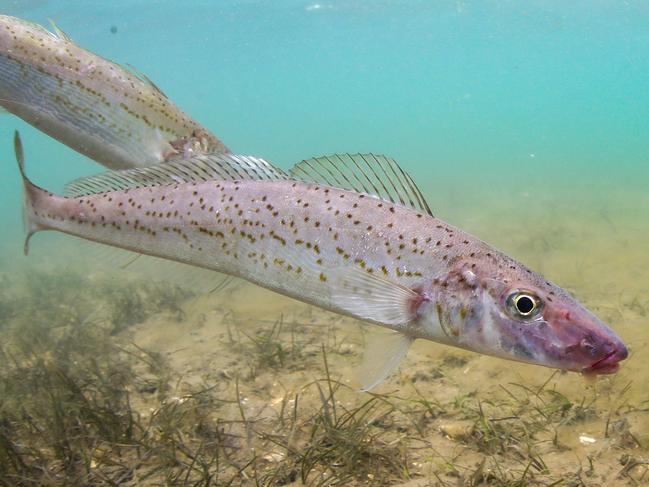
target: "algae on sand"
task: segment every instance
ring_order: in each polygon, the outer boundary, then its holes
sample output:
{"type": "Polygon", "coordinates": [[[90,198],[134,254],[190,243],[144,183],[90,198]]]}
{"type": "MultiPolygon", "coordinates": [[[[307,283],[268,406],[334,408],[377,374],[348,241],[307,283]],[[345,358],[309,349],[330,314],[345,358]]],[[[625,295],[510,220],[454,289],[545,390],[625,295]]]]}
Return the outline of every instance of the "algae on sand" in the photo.
{"type": "Polygon", "coordinates": [[[509,201],[501,202],[512,216],[493,227],[493,215],[463,222],[476,233],[507,241],[522,260],[541,263],[554,279],[575,288],[587,305],[619,329],[633,350],[619,373],[588,385],[580,376],[514,363],[418,341],[396,374],[371,394],[354,390],[352,369],[360,359],[365,334],[373,331],[352,320],[300,304],[244,283],[214,294],[193,296],[174,287],[114,278],[113,274],[29,270],[1,276],[0,301],[0,483],[7,485],[77,484],[112,485],[267,485],[548,486],[640,485],[649,479],[649,398],[646,392],[647,369],[640,358],[646,350],[645,322],[647,255],[629,242],[642,239],[634,218],[625,219],[613,208],[608,212],[630,241],[604,239],[610,224],[583,211],[589,225],[561,233],[568,225],[538,216],[539,234],[549,225],[557,228],[550,247],[531,245],[536,236],[515,223],[536,217],[527,209],[511,210],[509,201]],[[578,255],[585,238],[591,253],[580,258],[589,264],[576,266],[570,256],[578,255]]]}

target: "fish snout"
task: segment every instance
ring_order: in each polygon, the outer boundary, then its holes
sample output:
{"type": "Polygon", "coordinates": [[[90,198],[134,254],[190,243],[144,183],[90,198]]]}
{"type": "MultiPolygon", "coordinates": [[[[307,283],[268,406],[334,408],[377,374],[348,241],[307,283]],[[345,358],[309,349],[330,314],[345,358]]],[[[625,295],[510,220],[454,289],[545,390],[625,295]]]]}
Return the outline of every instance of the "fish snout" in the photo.
{"type": "Polygon", "coordinates": [[[581,306],[567,306],[550,309],[550,321],[559,338],[565,345],[557,350],[562,357],[568,369],[590,375],[607,374],[615,373],[619,368],[619,363],[628,357],[628,349],[616,333],[598,318],[581,306]]]}
{"type": "MultiPolygon", "coordinates": [[[[617,372],[619,368],[619,363],[628,357],[628,349],[622,341],[615,337],[615,339],[603,343],[597,347],[596,358],[590,365],[582,369],[582,372],[589,375],[610,374],[617,372]]],[[[588,345],[584,344],[586,348],[593,346],[589,343],[588,345]]]]}

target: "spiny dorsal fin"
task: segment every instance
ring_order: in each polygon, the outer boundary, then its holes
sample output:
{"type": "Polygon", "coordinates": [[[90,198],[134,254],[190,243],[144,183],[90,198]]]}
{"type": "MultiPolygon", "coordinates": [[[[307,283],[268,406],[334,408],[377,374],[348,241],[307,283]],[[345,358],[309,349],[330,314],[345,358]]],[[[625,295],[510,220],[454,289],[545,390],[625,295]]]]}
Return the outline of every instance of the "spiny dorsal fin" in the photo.
{"type": "Polygon", "coordinates": [[[65,196],[74,197],[130,188],[143,187],[213,180],[281,180],[290,178],[285,172],[262,159],[250,156],[227,154],[211,154],[207,155],[197,155],[188,159],[179,159],[160,165],[117,171],[109,171],[93,176],[78,179],[65,186],[65,196]]]}
{"type": "Polygon", "coordinates": [[[48,19],[51,25],[53,30],[52,34],[53,34],[58,38],[72,43],[73,42],[69,35],[59,28],[56,23],[52,19],[48,19]]]}
{"type": "Polygon", "coordinates": [[[132,65],[127,63],[123,67],[132,74],[145,83],[149,85],[161,95],[166,98],[168,97],[148,76],[136,68],[132,65]]]}
{"type": "Polygon", "coordinates": [[[290,169],[289,173],[292,177],[305,181],[317,182],[337,187],[375,195],[381,198],[428,214],[432,216],[432,212],[423,195],[409,174],[400,167],[395,160],[384,155],[364,154],[337,154],[329,156],[324,156],[301,161],[290,169]]]}

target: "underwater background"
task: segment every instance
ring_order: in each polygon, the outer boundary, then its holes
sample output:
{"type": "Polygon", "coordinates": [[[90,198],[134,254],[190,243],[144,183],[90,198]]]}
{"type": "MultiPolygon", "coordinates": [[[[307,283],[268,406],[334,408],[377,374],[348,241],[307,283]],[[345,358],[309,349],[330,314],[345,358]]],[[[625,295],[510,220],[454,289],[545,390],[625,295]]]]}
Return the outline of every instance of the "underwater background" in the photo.
{"type": "MultiPolygon", "coordinates": [[[[0,209],[4,218],[0,251],[0,333],[15,333],[24,326],[43,339],[31,352],[21,345],[27,361],[13,372],[35,370],[42,355],[54,363],[72,353],[84,364],[92,357],[115,357],[110,344],[128,349],[131,355],[164,357],[164,366],[120,363],[136,372],[109,390],[132,390],[134,414],[147,428],[125,441],[126,429],[113,438],[102,433],[102,420],[95,417],[97,438],[84,461],[53,448],[41,456],[57,464],[50,478],[100,483],[208,484],[182,449],[211,444],[194,457],[221,459],[204,467],[213,483],[343,485],[636,485],[649,479],[649,344],[649,4],[641,1],[294,1],[2,1],[0,12],[47,25],[50,18],[78,44],[113,61],[138,67],[186,112],[214,132],[236,153],[258,155],[286,168],[303,159],[338,152],[375,152],[393,156],[420,184],[435,215],[491,243],[570,291],[618,332],[632,351],[618,374],[589,383],[579,376],[418,342],[397,373],[371,395],[354,391],[352,365],[359,361],[365,329],[353,322],[240,283],[220,293],[190,295],[123,276],[116,270],[56,253],[73,239],[37,234],[29,258],[22,255],[21,187],[12,148],[13,129],[20,129],[26,151],[27,171],[36,183],[56,193],[71,179],[101,171],[99,166],[11,116],[0,114],[0,209]],[[115,444],[143,443],[164,444],[168,455],[155,464],[129,452],[119,469],[115,444]],[[100,337],[93,331],[96,309],[111,310],[100,337]],[[347,445],[337,457],[323,454],[341,444],[347,445]],[[57,359],[48,346],[68,350],[57,359]],[[62,457],[85,466],[68,469],[62,457]],[[77,341],[62,342],[68,329],[77,341]],[[306,425],[323,425],[320,430],[307,432],[306,425]],[[174,436],[183,430],[186,446],[174,436]]],[[[34,391],[11,387],[9,367],[4,378],[4,411],[23,402],[34,391]]],[[[12,457],[3,449],[0,431],[0,481],[12,457]]],[[[125,405],[119,402],[105,408],[114,412],[125,405]]],[[[3,347],[3,361],[16,354],[3,347]]]]}

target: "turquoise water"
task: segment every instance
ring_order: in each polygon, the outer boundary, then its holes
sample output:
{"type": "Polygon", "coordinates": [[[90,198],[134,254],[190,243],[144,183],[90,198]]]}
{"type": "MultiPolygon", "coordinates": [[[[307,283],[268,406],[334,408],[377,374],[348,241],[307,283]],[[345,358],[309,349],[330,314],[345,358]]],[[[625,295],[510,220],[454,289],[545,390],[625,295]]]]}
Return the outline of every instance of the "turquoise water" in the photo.
{"type": "MultiPolygon", "coordinates": [[[[21,1],[5,2],[3,12],[46,24],[49,17],[81,45],[111,59],[132,64],[152,78],[179,105],[225,140],[236,151],[262,155],[286,166],[304,157],[340,151],[372,151],[390,154],[412,170],[420,179],[466,185],[469,191],[487,180],[505,189],[518,186],[579,188],[599,183],[643,189],[648,179],[649,77],[649,29],[649,9],[644,2],[587,1],[475,2],[449,1],[343,1],[317,2],[288,0],[279,2],[155,2],[73,2],[21,1]]],[[[34,178],[56,189],[69,178],[92,170],[80,157],[24,129],[34,178]]],[[[1,172],[2,206],[14,205],[16,182],[14,167],[4,163],[1,172]]],[[[7,136],[17,121],[3,117],[3,159],[11,159],[7,136]]]]}
{"type": "MultiPolygon", "coordinates": [[[[639,1],[295,1],[38,1],[5,1],[0,11],[46,25],[51,18],[81,46],[117,62],[131,64],[146,74],[182,108],[220,137],[235,152],[262,156],[286,168],[303,158],[338,152],[370,152],[390,154],[415,176],[437,215],[485,239],[569,289],[620,332],[633,353],[607,390],[613,397],[635,378],[634,386],[625,391],[634,412],[646,410],[647,348],[646,315],[649,299],[649,4],[639,1]]],[[[14,129],[20,129],[26,149],[28,172],[39,185],[58,192],[70,179],[100,171],[100,167],[11,116],[0,116],[0,206],[4,219],[0,262],[26,263],[22,256],[21,190],[10,141],[14,129]]],[[[541,385],[548,377],[548,370],[479,357],[471,375],[446,370],[459,392],[488,391],[513,378],[541,385]]],[[[584,431],[601,433],[613,408],[599,403],[595,417],[561,431],[570,437],[571,459],[593,455],[573,439],[584,431]]],[[[646,455],[649,436],[647,415],[628,419],[639,445],[626,445],[625,454],[646,455]]],[[[556,386],[576,402],[590,389],[576,378],[558,377],[556,386]]],[[[447,352],[441,347],[419,351],[421,361],[434,361],[447,352]]],[[[255,319],[276,319],[272,312],[250,312],[255,319]]],[[[614,466],[618,451],[599,454],[614,466]]],[[[275,298],[264,295],[258,299],[268,304],[275,298]]],[[[430,390],[430,394],[446,394],[448,390],[430,390]]]]}

